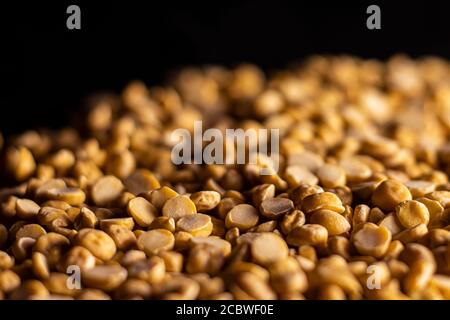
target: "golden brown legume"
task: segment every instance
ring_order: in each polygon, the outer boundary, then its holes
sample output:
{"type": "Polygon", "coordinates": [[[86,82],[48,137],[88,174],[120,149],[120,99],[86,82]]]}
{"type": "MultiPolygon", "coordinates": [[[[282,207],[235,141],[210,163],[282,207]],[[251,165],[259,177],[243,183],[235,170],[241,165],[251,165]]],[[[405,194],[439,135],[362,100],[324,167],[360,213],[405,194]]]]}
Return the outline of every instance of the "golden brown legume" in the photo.
{"type": "Polygon", "coordinates": [[[163,229],[155,229],[145,233],[138,237],[138,247],[145,252],[149,256],[156,254],[162,251],[171,250],[174,246],[175,242],[174,235],[170,231],[163,229]]]}
{"type": "Polygon", "coordinates": [[[262,215],[270,219],[275,219],[284,215],[288,213],[294,209],[294,204],[290,199],[286,198],[272,198],[263,201],[260,206],[260,210],[262,215]]]}
{"type": "Polygon", "coordinates": [[[17,217],[21,219],[30,219],[34,217],[39,213],[40,207],[37,203],[32,200],[28,199],[17,199],[15,208],[17,217]]]}
{"type": "Polygon", "coordinates": [[[317,210],[326,209],[334,211],[339,213],[343,213],[345,209],[342,205],[342,201],[340,199],[336,194],[329,192],[323,192],[319,193],[313,194],[304,198],[302,204],[302,210],[306,213],[310,213],[317,210]]]}
{"type": "Polygon", "coordinates": [[[258,211],[253,206],[246,204],[239,204],[230,210],[227,214],[225,220],[225,224],[227,228],[231,228],[236,227],[240,230],[244,231],[254,226],[258,223],[259,219],[258,211]]]}
{"type": "Polygon", "coordinates": [[[99,206],[104,206],[110,204],[119,197],[122,192],[124,187],[122,182],[117,178],[113,176],[104,176],[97,181],[92,187],[91,193],[91,197],[94,203],[99,206]]]}
{"type": "Polygon", "coordinates": [[[102,260],[106,261],[111,259],[115,254],[117,249],[114,240],[106,233],[100,230],[88,228],[79,231],[76,238],[76,243],[81,246],[89,250],[93,255],[102,260]]]}
{"type": "Polygon", "coordinates": [[[310,218],[310,223],[314,224],[318,224],[323,226],[327,229],[329,236],[338,235],[344,233],[350,230],[351,226],[349,222],[340,214],[330,210],[318,210],[313,213],[310,218]]]}
{"type": "Polygon", "coordinates": [[[416,226],[420,224],[424,224],[427,225],[429,221],[429,212],[427,207],[422,203],[418,201],[412,200],[406,200],[396,206],[396,216],[403,227],[407,228],[411,228],[416,226]]]}
{"type": "Polygon", "coordinates": [[[129,214],[139,226],[144,227],[148,227],[157,216],[158,215],[157,208],[152,204],[144,198],[140,197],[132,198],[128,203],[127,209],[129,214]]]}
{"type": "Polygon", "coordinates": [[[412,199],[412,196],[409,190],[405,185],[398,181],[394,180],[384,180],[374,191],[372,197],[372,202],[375,206],[379,207],[383,210],[389,211],[393,211],[397,205],[403,201],[412,199]]]}
{"type": "Polygon", "coordinates": [[[372,223],[364,223],[359,230],[355,231],[352,237],[353,243],[356,248],[360,254],[365,255],[373,256],[379,258],[384,255],[387,251],[392,237],[390,232],[387,228],[382,226],[378,226],[372,223]]]}
{"type": "Polygon", "coordinates": [[[210,235],[212,231],[213,227],[210,216],[203,214],[194,214],[181,217],[176,224],[176,229],[187,232],[191,234],[195,237],[206,237],[210,235]]]}
{"type": "Polygon", "coordinates": [[[190,197],[191,199],[194,203],[196,207],[197,211],[202,212],[208,211],[214,209],[219,203],[221,199],[221,197],[219,193],[214,191],[198,191],[200,192],[193,193],[190,197]]]}
{"type": "Polygon", "coordinates": [[[119,265],[100,265],[92,268],[86,269],[82,272],[82,276],[81,278],[85,286],[89,288],[100,289],[104,291],[110,291],[118,287],[126,280],[127,274],[127,270],[119,265]]]}
{"type": "Polygon", "coordinates": [[[305,225],[297,227],[291,230],[286,239],[287,243],[294,246],[308,245],[317,246],[322,246],[326,245],[328,237],[328,232],[326,228],[321,225],[315,224],[305,224],[305,225]]]}
{"type": "Polygon", "coordinates": [[[194,214],[197,212],[196,206],[189,197],[182,195],[176,196],[171,198],[166,201],[162,209],[162,214],[167,217],[173,218],[176,222],[180,218],[187,215],[194,214]]]}
{"type": "MultiPolygon", "coordinates": [[[[405,299],[450,299],[450,172],[449,121],[450,90],[445,84],[450,69],[447,61],[436,58],[410,59],[404,56],[393,57],[386,63],[349,57],[315,56],[298,67],[267,76],[254,66],[242,65],[232,69],[217,66],[184,70],[175,76],[171,86],[148,88],[142,82],[132,82],[120,96],[98,97],[87,111],[82,135],[73,129],[30,131],[4,139],[0,136],[2,186],[0,190],[0,299],[405,299]],[[252,129],[279,129],[280,141],[278,171],[267,156],[258,153],[256,163],[232,164],[172,164],[171,151],[176,142],[170,136],[175,129],[183,128],[192,133],[197,119],[222,132],[229,128],[252,129]],[[82,290],[69,290],[67,269],[77,265],[81,271],[82,290]],[[373,290],[368,287],[371,278],[369,268],[379,271],[381,288],[373,290]],[[262,176],[260,168],[266,168],[270,174],[262,176]],[[427,108],[415,108],[417,100],[427,108]]],[[[237,148],[235,143],[224,148],[227,155],[237,148]]]]}
{"type": "Polygon", "coordinates": [[[264,232],[260,235],[252,242],[251,247],[252,256],[255,261],[259,264],[264,265],[268,265],[272,263],[276,262],[288,256],[288,248],[286,244],[281,237],[273,233],[264,232]]]}

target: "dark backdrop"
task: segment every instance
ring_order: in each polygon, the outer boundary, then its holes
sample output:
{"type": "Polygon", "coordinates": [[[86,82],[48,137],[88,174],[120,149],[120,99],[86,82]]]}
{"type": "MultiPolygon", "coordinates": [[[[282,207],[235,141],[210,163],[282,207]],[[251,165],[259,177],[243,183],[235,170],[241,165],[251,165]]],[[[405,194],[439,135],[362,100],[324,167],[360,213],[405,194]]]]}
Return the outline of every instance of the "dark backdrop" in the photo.
{"type": "Polygon", "coordinates": [[[76,0],[60,1],[30,1],[17,3],[13,6],[2,4],[0,8],[1,36],[0,74],[4,79],[0,93],[0,131],[10,133],[41,125],[62,126],[77,109],[89,92],[110,89],[118,92],[130,79],[139,78],[151,85],[162,81],[167,72],[180,66],[192,64],[217,63],[230,65],[245,61],[257,63],[267,69],[281,67],[289,62],[314,53],[347,53],[383,59],[396,52],[402,52],[415,56],[434,54],[450,58],[450,6],[447,1],[292,1],[194,1],[135,1],[131,0],[112,2],[76,0]],[[382,11],[382,30],[370,31],[365,28],[366,9],[369,4],[379,4],[382,11]],[[66,9],[69,4],[77,4],[81,7],[82,28],[79,32],[66,30],[66,9]]]}

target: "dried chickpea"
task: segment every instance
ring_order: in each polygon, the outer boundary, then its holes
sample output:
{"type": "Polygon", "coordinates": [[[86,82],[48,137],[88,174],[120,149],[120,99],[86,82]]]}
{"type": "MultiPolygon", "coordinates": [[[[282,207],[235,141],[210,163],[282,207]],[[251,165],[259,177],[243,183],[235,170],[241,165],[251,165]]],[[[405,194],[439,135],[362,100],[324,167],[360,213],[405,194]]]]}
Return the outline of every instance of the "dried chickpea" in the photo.
{"type": "Polygon", "coordinates": [[[268,233],[262,233],[252,242],[251,247],[252,256],[255,261],[259,264],[263,265],[267,265],[278,261],[288,256],[288,248],[286,244],[283,239],[273,233],[266,232],[268,233]]]}
{"type": "Polygon", "coordinates": [[[146,259],[146,254],[142,251],[141,251],[134,249],[130,249],[132,250],[128,250],[120,259],[120,264],[125,267],[129,267],[130,266],[137,261],[144,260],[146,259]]]}
{"type": "Polygon", "coordinates": [[[175,242],[174,246],[176,250],[184,250],[190,247],[191,240],[193,237],[190,233],[183,231],[179,231],[174,234],[175,242]]]}
{"type": "Polygon", "coordinates": [[[95,267],[83,270],[81,279],[84,285],[89,288],[99,289],[107,292],[115,289],[121,285],[126,279],[127,275],[127,270],[119,265],[101,265],[95,267]]]}
{"type": "Polygon", "coordinates": [[[308,245],[317,246],[322,246],[326,245],[328,238],[328,232],[326,228],[321,225],[315,224],[305,224],[305,225],[297,227],[291,230],[286,239],[287,243],[294,246],[308,245]]]}
{"type": "Polygon", "coordinates": [[[435,191],[428,194],[427,193],[427,198],[438,201],[445,209],[449,207],[450,205],[450,191],[435,191]]]}
{"type": "Polygon", "coordinates": [[[403,228],[398,219],[394,213],[390,213],[382,218],[377,224],[380,226],[383,226],[387,228],[391,233],[394,236],[403,230],[403,228]]]}
{"type": "Polygon", "coordinates": [[[406,200],[412,200],[412,196],[409,190],[405,185],[400,182],[396,180],[386,180],[379,184],[374,191],[372,197],[372,202],[375,206],[379,207],[383,210],[388,211],[393,211],[398,204],[406,200]]]}
{"type": "Polygon", "coordinates": [[[133,218],[129,217],[125,217],[127,218],[118,218],[106,219],[102,219],[100,222],[100,228],[104,231],[110,227],[111,226],[116,225],[127,228],[131,231],[134,227],[135,226],[133,218]]]}
{"type": "Polygon", "coordinates": [[[143,280],[139,279],[127,279],[120,287],[116,289],[114,297],[117,299],[146,299],[150,298],[152,292],[151,285],[147,282],[143,280]]]}
{"type": "Polygon", "coordinates": [[[295,165],[291,165],[286,168],[284,175],[286,180],[290,187],[294,187],[298,186],[303,183],[305,183],[313,185],[318,183],[319,179],[310,171],[306,167],[295,165]]]}
{"type": "Polygon", "coordinates": [[[270,278],[270,274],[268,270],[254,263],[241,261],[237,261],[233,263],[226,269],[227,274],[232,277],[242,272],[248,272],[252,273],[257,276],[261,279],[267,282],[270,278]]]}
{"type": "Polygon", "coordinates": [[[54,232],[50,232],[46,234],[39,237],[36,241],[34,245],[33,250],[34,251],[40,252],[46,256],[48,260],[50,265],[54,265],[62,259],[63,251],[71,244],[68,238],[60,234],[54,232]]]}
{"type": "Polygon", "coordinates": [[[275,299],[276,295],[271,288],[268,283],[262,280],[257,276],[251,273],[247,272],[242,272],[236,276],[234,282],[231,286],[230,290],[233,294],[236,299],[241,300],[255,300],[253,299],[270,300],[275,299]]]}
{"type": "Polygon", "coordinates": [[[317,253],[314,247],[310,245],[302,245],[298,247],[298,252],[299,256],[303,257],[311,261],[312,262],[317,262],[317,253]]]}
{"type": "Polygon", "coordinates": [[[67,271],[68,266],[74,265],[78,266],[82,270],[91,268],[96,265],[96,259],[94,255],[87,249],[81,246],[74,246],[67,252],[65,258],[64,262],[64,266],[67,271]]]}
{"type": "Polygon", "coordinates": [[[163,251],[170,250],[174,247],[175,243],[175,239],[173,235],[170,231],[163,229],[154,229],[145,233],[138,237],[138,241],[137,243],[139,248],[145,252],[149,256],[156,254],[163,251]]]}
{"type": "Polygon", "coordinates": [[[14,266],[14,258],[7,253],[3,251],[0,251],[0,270],[5,270],[9,269],[14,266]]]}
{"type": "Polygon", "coordinates": [[[42,207],[46,207],[45,206],[63,210],[67,212],[67,211],[77,207],[73,207],[67,203],[63,201],[57,200],[48,200],[43,203],[42,202],[42,207]]]}
{"type": "Polygon", "coordinates": [[[136,197],[129,201],[127,206],[127,210],[129,214],[140,227],[146,227],[150,226],[152,222],[158,215],[157,208],[143,197],[136,197]]]}
{"type": "Polygon", "coordinates": [[[370,212],[370,207],[366,206],[368,205],[361,204],[361,205],[356,206],[353,212],[352,221],[353,228],[360,224],[367,222],[369,218],[370,212]]]}
{"type": "Polygon", "coordinates": [[[197,298],[200,292],[200,285],[194,280],[188,278],[182,275],[175,275],[168,278],[162,282],[154,286],[156,296],[164,300],[192,300],[197,298]]]}
{"type": "Polygon", "coordinates": [[[318,155],[310,151],[306,150],[302,151],[304,152],[296,153],[290,156],[288,160],[288,166],[295,165],[301,166],[305,167],[312,172],[316,172],[323,164],[323,159],[318,155]]]}
{"type": "Polygon", "coordinates": [[[279,225],[280,225],[281,231],[286,235],[296,227],[298,227],[304,225],[306,220],[305,216],[303,212],[299,210],[293,210],[292,212],[285,215],[279,225]]]}
{"type": "Polygon", "coordinates": [[[153,256],[148,259],[140,260],[135,262],[131,264],[127,267],[128,271],[128,276],[131,278],[135,278],[143,280],[151,284],[160,283],[164,279],[165,271],[165,265],[164,261],[161,257],[153,256]]]}
{"type": "Polygon", "coordinates": [[[259,206],[263,201],[274,197],[275,195],[275,189],[276,191],[275,185],[271,184],[262,184],[255,187],[251,190],[252,194],[252,200],[255,205],[259,206]]]}
{"type": "Polygon", "coordinates": [[[279,233],[278,229],[277,231],[278,222],[275,220],[271,220],[266,222],[265,222],[258,225],[248,230],[250,232],[272,232],[279,233]]]}
{"type": "Polygon", "coordinates": [[[20,278],[17,274],[10,270],[3,270],[5,271],[0,271],[0,291],[4,292],[5,293],[9,293],[15,290],[19,287],[21,283],[21,279],[20,278]]]}
{"type": "Polygon", "coordinates": [[[76,237],[76,243],[81,246],[87,249],[95,256],[100,259],[105,261],[109,260],[113,257],[117,250],[116,245],[113,239],[106,233],[100,230],[87,228],[79,231],[76,237]]]}
{"type": "Polygon", "coordinates": [[[27,224],[23,226],[16,232],[15,238],[16,236],[16,239],[19,239],[23,237],[29,237],[35,239],[39,238],[40,236],[45,234],[47,233],[44,228],[37,224],[27,224]]]}
{"type": "Polygon", "coordinates": [[[291,212],[294,208],[294,204],[291,199],[283,198],[271,198],[263,201],[260,206],[260,211],[262,215],[270,219],[275,219],[291,212]]]}
{"type": "Polygon", "coordinates": [[[195,237],[206,237],[210,235],[212,231],[213,227],[210,216],[204,214],[196,213],[198,214],[187,215],[180,218],[176,223],[176,229],[187,232],[191,234],[195,237]]]}
{"type": "Polygon", "coordinates": [[[346,259],[350,259],[350,241],[346,238],[342,236],[334,236],[329,238],[328,243],[328,248],[332,254],[336,254],[341,256],[346,259]]]}
{"type": "Polygon", "coordinates": [[[37,280],[27,280],[18,288],[11,293],[11,300],[23,300],[25,299],[36,300],[48,299],[50,295],[49,291],[46,288],[43,283],[37,280]]]}
{"type": "Polygon", "coordinates": [[[304,292],[307,288],[308,284],[306,274],[304,273],[296,259],[292,257],[288,257],[283,259],[278,260],[270,265],[269,269],[270,273],[271,283],[274,289],[280,294],[284,293],[297,292],[304,292]]]}
{"type": "Polygon", "coordinates": [[[416,200],[422,203],[427,207],[429,214],[430,223],[432,224],[438,222],[442,217],[443,211],[444,213],[444,209],[442,206],[438,201],[429,199],[427,198],[417,198],[416,200]]]}
{"type": "Polygon", "coordinates": [[[176,227],[176,224],[174,219],[170,217],[160,216],[162,217],[158,217],[153,220],[149,227],[149,229],[165,229],[171,232],[174,232],[176,227]]]}
{"type": "Polygon", "coordinates": [[[405,181],[405,186],[409,189],[413,198],[423,197],[427,194],[432,192],[435,191],[436,185],[433,183],[428,181],[422,180],[411,180],[406,182],[405,181]]]}
{"type": "Polygon", "coordinates": [[[324,164],[317,172],[317,176],[319,179],[321,185],[326,188],[334,188],[340,186],[345,185],[346,181],[346,173],[344,169],[337,165],[333,164],[324,164]]]}
{"type": "Polygon", "coordinates": [[[219,277],[210,277],[209,275],[202,273],[196,274],[190,277],[199,283],[200,289],[198,299],[209,299],[212,297],[219,295],[223,293],[225,288],[224,280],[219,277]]]}
{"type": "Polygon", "coordinates": [[[70,219],[66,212],[60,209],[56,209],[51,207],[41,207],[41,208],[37,216],[37,219],[40,224],[49,228],[62,227],[66,227],[71,224],[70,219]]]}
{"type": "Polygon", "coordinates": [[[323,283],[333,284],[338,285],[347,295],[351,295],[358,297],[362,290],[361,286],[359,282],[356,278],[350,271],[347,266],[346,261],[342,257],[335,255],[331,256],[320,260],[317,266],[312,273],[310,279],[312,287],[316,287],[323,283]]]}
{"type": "Polygon", "coordinates": [[[325,284],[319,288],[318,297],[318,299],[323,300],[346,300],[346,296],[345,293],[338,285],[334,284],[325,284]]]}
{"type": "Polygon", "coordinates": [[[169,272],[181,272],[183,267],[183,260],[184,258],[182,254],[178,252],[172,251],[162,251],[159,255],[164,261],[166,271],[169,272]]]}
{"type": "Polygon", "coordinates": [[[428,208],[422,203],[418,201],[412,200],[407,200],[402,202],[396,206],[396,216],[403,227],[407,228],[411,228],[416,226],[420,224],[428,224],[429,220],[429,215],[428,208]]]}
{"type": "Polygon", "coordinates": [[[29,237],[23,237],[16,239],[13,243],[11,247],[11,251],[13,255],[17,261],[22,261],[29,257],[31,253],[33,245],[36,243],[36,239],[29,237]]]}
{"type": "Polygon", "coordinates": [[[208,236],[210,237],[194,237],[190,238],[190,239],[191,246],[200,245],[198,244],[206,245],[214,247],[218,249],[222,252],[223,256],[227,257],[231,252],[231,244],[227,241],[217,237],[213,236],[208,236]]]}
{"type": "Polygon", "coordinates": [[[38,213],[40,209],[40,207],[37,203],[32,200],[28,199],[17,199],[15,206],[16,214],[20,219],[30,219],[37,216],[38,213]]]}
{"type": "Polygon", "coordinates": [[[330,210],[317,210],[311,215],[310,219],[310,223],[314,224],[318,224],[324,226],[327,230],[329,236],[332,236],[342,234],[350,230],[351,226],[349,222],[340,214],[330,210]]]}
{"type": "Polygon", "coordinates": [[[233,198],[223,198],[219,203],[216,209],[217,211],[218,217],[222,219],[225,219],[229,211],[238,205],[243,204],[243,201],[239,199],[233,198]]]}
{"type": "Polygon", "coordinates": [[[153,190],[148,193],[147,198],[158,210],[161,210],[167,200],[174,197],[178,196],[178,193],[174,190],[166,186],[161,187],[161,188],[153,190]]]}
{"type": "Polygon", "coordinates": [[[217,274],[223,266],[225,261],[223,253],[219,248],[205,244],[195,244],[191,246],[188,254],[186,264],[186,272],[191,274],[200,273],[207,273],[213,275],[217,274]]]}
{"type": "Polygon", "coordinates": [[[105,170],[107,174],[113,175],[121,179],[128,177],[134,170],[136,165],[136,161],[133,155],[129,150],[125,149],[120,152],[115,152],[109,155],[105,170]]]}
{"type": "Polygon", "coordinates": [[[20,181],[24,180],[33,174],[36,168],[36,163],[34,159],[33,154],[27,148],[23,147],[17,148],[10,148],[6,150],[5,161],[5,166],[7,171],[15,180],[20,181]]]}
{"type": "Polygon", "coordinates": [[[405,276],[403,283],[404,288],[406,292],[410,295],[419,292],[425,288],[425,287],[431,279],[433,274],[436,268],[435,263],[424,260],[418,260],[413,263],[410,267],[409,272],[405,276]]]}
{"type": "Polygon", "coordinates": [[[162,212],[163,216],[173,218],[176,222],[180,218],[187,215],[194,214],[197,212],[196,206],[189,197],[183,195],[179,196],[176,196],[167,200],[162,208],[162,212]]]}
{"type": "Polygon", "coordinates": [[[372,175],[372,171],[369,166],[364,163],[356,158],[344,158],[340,160],[339,164],[345,172],[346,178],[350,183],[360,182],[368,179],[372,175]]]}
{"type": "Polygon", "coordinates": [[[137,243],[137,240],[135,235],[130,229],[118,224],[113,224],[111,225],[105,229],[105,231],[113,240],[118,250],[126,250],[130,248],[135,247],[137,243]]]}
{"type": "Polygon", "coordinates": [[[340,199],[336,194],[329,192],[322,192],[320,193],[313,194],[304,198],[302,202],[302,210],[307,214],[317,210],[325,209],[334,211],[338,213],[343,213],[345,210],[340,199]]]}
{"type": "Polygon", "coordinates": [[[123,191],[124,187],[121,181],[117,178],[113,176],[104,176],[97,180],[97,182],[92,186],[91,193],[91,197],[94,203],[99,206],[105,206],[111,203],[118,198],[123,191]]]}
{"type": "Polygon", "coordinates": [[[411,242],[415,242],[422,238],[428,233],[428,229],[426,225],[424,224],[420,224],[416,226],[408,229],[406,229],[396,234],[393,238],[395,240],[399,240],[403,243],[406,244],[411,242]]]}
{"type": "Polygon", "coordinates": [[[211,234],[213,236],[223,237],[226,233],[226,229],[224,221],[221,221],[223,220],[211,216],[211,221],[213,225],[213,228],[211,234]]]}
{"type": "Polygon", "coordinates": [[[96,227],[98,223],[98,219],[94,212],[86,207],[82,207],[77,215],[75,219],[73,224],[76,230],[80,230],[84,228],[94,228],[96,227]]]}
{"type": "Polygon", "coordinates": [[[133,194],[136,195],[160,188],[160,183],[156,178],[153,173],[145,169],[138,169],[128,177],[125,179],[124,183],[127,190],[133,194]]]}
{"type": "Polygon", "coordinates": [[[372,256],[378,258],[383,256],[387,252],[392,237],[390,232],[387,228],[382,226],[378,226],[372,223],[366,223],[352,235],[352,240],[353,244],[356,248],[360,254],[372,256]]]}
{"type": "Polygon", "coordinates": [[[193,193],[190,197],[190,198],[194,203],[198,212],[203,212],[211,210],[215,208],[219,203],[221,199],[221,195],[217,192],[213,191],[198,191],[200,192],[193,193]]]}
{"type": "Polygon", "coordinates": [[[368,222],[374,223],[376,224],[385,217],[385,215],[382,210],[376,207],[375,207],[371,209],[370,208],[369,219],[368,217],[368,222]]]}
{"type": "Polygon", "coordinates": [[[84,191],[78,188],[53,188],[46,190],[43,196],[47,199],[62,201],[70,205],[75,206],[81,205],[85,201],[86,197],[84,191]]]}
{"type": "Polygon", "coordinates": [[[258,211],[253,206],[246,204],[239,204],[230,210],[226,215],[225,224],[227,228],[231,228],[236,227],[240,230],[244,231],[254,226],[258,223],[259,219],[258,211]]]}

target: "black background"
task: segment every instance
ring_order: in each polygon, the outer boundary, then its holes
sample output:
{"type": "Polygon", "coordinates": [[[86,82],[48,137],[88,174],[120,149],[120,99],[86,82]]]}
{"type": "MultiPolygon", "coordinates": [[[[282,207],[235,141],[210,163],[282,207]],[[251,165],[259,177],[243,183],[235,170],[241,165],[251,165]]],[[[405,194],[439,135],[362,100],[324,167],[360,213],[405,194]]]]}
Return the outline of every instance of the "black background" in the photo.
{"type": "Polygon", "coordinates": [[[0,74],[3,79],[0,91],[0,131],[7,134],[42,125],[59,126],[68,122],[70,115],[77,111],[86,96],[93,91],[106,90],[118,91],[131,79],[142,79],[149,85],[163,82],[168,72],[184,65],[214,63],[233,65],[240,62],[254,62],[267,70],[284,66],[290,62],[315,53],[348,53],[370,58],[384,59],[399,51],[414,56],[432,54],[450,58],[450,6],[447,1],[280,1],[165,1],[100,1],[55,1],[32,1],[0,6],[1,34],[0,74]],[[368,30],[366,26],[366,7],[371,4],[380,5],[382,14],[382,30],[368,30]],[[74,3],[81,7],[82,30],[68,30],[66,26],[66,7],[74,3]]]}

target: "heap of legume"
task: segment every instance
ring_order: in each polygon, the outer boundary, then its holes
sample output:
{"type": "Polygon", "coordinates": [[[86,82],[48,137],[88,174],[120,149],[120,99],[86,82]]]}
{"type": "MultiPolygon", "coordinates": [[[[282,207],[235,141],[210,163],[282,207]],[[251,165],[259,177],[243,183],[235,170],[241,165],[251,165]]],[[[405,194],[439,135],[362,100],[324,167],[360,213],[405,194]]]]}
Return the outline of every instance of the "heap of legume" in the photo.
{"type": "Polygon", "coordinates": [[[450,299],[450,63],[438,58],[411,59],[398,55],[384,63],[344,56],[336,57],[315,56],[301,64],[268,76],[253,65],[241,65],[232,69],[214,66],[181,70],[168,86],[147,88],[142,82],[131,82],[120,95],[110,94],[94,96],[80,125],[59,130],[29,131],[1,140],[0,239],[0,299],[450,299]],[[174,165],[171,160],[172,132],[180,127],[192,131],[195,120],[200,120],[211,129],[241,128],[245,129],[278,128],[280,133],[280,169],[269,175],[260,175],[255,164],[196,164],[174,165]],[[81,283],[77,286],[73,271],[79,270],[81,283]]]}

